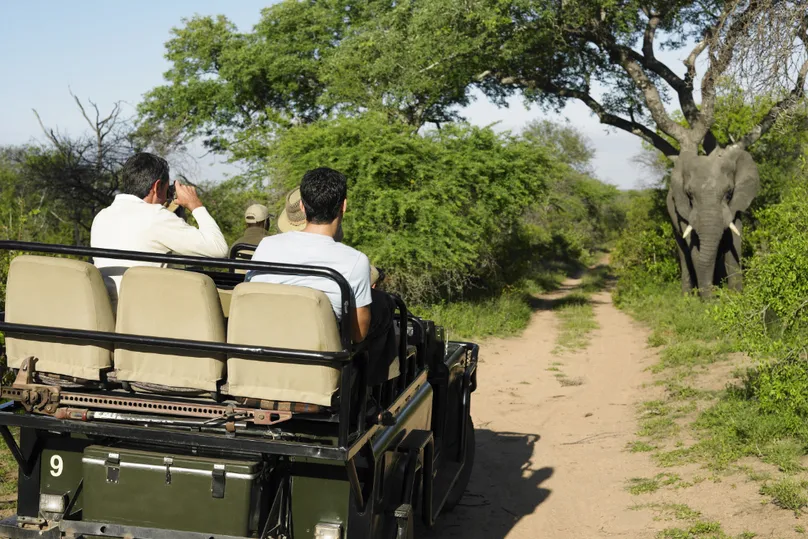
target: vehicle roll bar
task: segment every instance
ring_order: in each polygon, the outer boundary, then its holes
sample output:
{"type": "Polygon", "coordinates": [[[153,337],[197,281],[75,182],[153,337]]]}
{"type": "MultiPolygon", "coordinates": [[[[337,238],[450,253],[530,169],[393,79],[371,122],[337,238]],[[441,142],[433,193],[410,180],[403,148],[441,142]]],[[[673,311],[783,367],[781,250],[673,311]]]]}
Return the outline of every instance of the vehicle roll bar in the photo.
{"type": "Polygon", "coordinates": [[[228,269],[239,269],[286,275],[305,275],[330,279],[336,283],[340,290],[343,316],[339,323],[340,327],[341,342],[344,351],[349,351],[351,347],[350,321],[354,318],[349,314],[353,311],[355,303],[352,291],[346,279],[338,272],[330,268],[315,266],[305,266],[265,262],[239,261],[239,260],[138,252],[132,251],[58,245],[39,243],[4,240],[0,240],[0,251],[16,251],[59,254],[64,255],[131,260],[164,264],[177,264],[187,266],[198,266],[228,269]]]}

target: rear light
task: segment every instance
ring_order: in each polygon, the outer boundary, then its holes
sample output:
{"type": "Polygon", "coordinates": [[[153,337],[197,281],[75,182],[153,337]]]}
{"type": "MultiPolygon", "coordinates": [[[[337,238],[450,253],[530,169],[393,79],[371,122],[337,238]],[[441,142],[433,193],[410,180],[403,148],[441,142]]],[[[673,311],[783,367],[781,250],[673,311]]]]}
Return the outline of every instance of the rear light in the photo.
{"type": "Polygon", "coordinates": [[[315,527],[314,539],[342,539],[342,530],[340,524],[332,523],[318,523],[315,527]]]}
{"type": "Polygon", "coordinates": [[[48,494],[41,494],[39,501],[39,511],[45,513],[63,513],[65,509],[65,499],[64,495],[48,494]]]}

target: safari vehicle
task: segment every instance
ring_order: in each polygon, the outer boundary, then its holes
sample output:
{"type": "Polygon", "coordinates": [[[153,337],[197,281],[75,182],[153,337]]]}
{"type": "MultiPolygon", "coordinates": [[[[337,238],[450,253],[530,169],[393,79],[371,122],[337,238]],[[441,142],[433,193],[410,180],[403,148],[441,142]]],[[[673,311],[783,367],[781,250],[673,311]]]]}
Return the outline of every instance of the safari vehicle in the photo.
{"type": "Polygon", "coordinates": [[[468,482],[474,453],[474,432],[470,417],[470,397],[476,386],[477,344],[447,341],[441,327],[408,314],[405,304],[397,300],[395,360],[380,368],[366,346],[351,346],[346,315],[338,324],[326,295],[312,289],[243,281],[246,270],[324,277],[339,285],[345,314],[355,307],[348,283],[331,269],[4,241],[0,248],[15,255],[9,269],[1,328],[9,370],[0,389],[0,432],[19,466],[17,514],[0,522],[0,537],[15,539],[55,539],[85,536],[142,539],[305,539],[413,538],[416,520],[429,527],[439,515],[458,502],[468,482]],[[172,268],[132,267],[124,272],[115,318],[99,270],[84,260],[93,257],[160,263],[172,268]]]}

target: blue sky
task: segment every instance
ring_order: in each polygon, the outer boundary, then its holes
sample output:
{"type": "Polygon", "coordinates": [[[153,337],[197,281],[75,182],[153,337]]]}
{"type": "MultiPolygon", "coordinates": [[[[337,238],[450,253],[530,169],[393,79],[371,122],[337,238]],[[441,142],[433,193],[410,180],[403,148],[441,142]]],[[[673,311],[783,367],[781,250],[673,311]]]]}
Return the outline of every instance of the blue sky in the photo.
{"type": "MultiPolygon", "coordinates": [[[[131,114],[144,93],[162,82],[162,74],[167,68],[163,45],[170,36],[170,28],[181,25],[181,19],[196,14],[224,14],[242,30],[249,29],[259,20],[261,8],[272,3],[266,0],[141,0],[137,2],[90,0],[73,1],[43,0],[0,0],[0,56],[3,60],[0,78],[0,145],[20,144],[43,137],[31,109],[36,108],[46,125],[76,134],[83,132],[84,124],[69,94],[69,88],[80,98],[91,98],[106,112],[116,100],[126,103],[125,111],[131,114]]],[[[624,188],[631,188],[644,178],[643,171],[630,161],[640,150],[640,140],[627,133],[605,130],[590,114],[585,106],[575,103],[567,107],[561,116],[551,115],[553,119],[572,122],[591,139],[597,151],[593,167],[600,178],[624,188]]],[[[517,98],[509,109],[499,109],[480,99],[463,112],[472,123],[483,125],[499,122],[498,128],[517,130],[529,120],[546,116],[541,111],[525,109],[517,98]]],[[[221,159],[206,157],[190,177],[214,179],[233,170],[220,163],[221,159]]]]}

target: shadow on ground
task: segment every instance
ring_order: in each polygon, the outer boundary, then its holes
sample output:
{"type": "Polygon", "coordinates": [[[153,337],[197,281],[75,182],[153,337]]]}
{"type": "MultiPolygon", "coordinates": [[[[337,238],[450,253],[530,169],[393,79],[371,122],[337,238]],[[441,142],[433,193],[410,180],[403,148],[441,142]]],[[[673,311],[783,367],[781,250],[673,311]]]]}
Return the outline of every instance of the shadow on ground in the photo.
{"type": "Polygon", "coordinates": [[[599,304],[591,299],[590,294],[608,289],[614,284],[615,280],[608,265],[600,264],[569,277],[581,281],[579,282],[564,284],[543,297],[532,297],[528,300],[531,308],[535,311],[548,311],[557,310],[572,305],[599,304]]]}
{"type": "Polygon", "coordinates": [[[539,436],[534,434],[507,433],[495,432],[485,429],[476,429],[476,455],[470,484],[460,504],[451,512],[440,515],[436,524],[432,530],[422,532],[419,537],[433,539],[451,538],[486,539],[504,539],[522,518],[533,513],[550,495],[551,491],[540,486],[553,475],[553,467],[535,468],[532,459],[535,444],[539,441],[539,436]]]}

